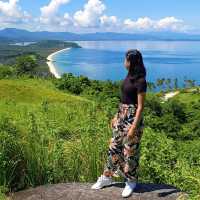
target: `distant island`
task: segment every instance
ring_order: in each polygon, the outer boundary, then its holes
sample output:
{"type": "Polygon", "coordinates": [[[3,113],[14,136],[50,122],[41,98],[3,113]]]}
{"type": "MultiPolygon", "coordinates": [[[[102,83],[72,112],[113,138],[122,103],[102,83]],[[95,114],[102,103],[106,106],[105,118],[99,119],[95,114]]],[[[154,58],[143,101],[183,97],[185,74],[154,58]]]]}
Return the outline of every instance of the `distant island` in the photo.
{"type": "Polygon", "coordinates": [[[158,32],[136,33],[125,33],[107,32],[85,33],[81,34],[68,32],[53,32],[43,31],[33,32],[21,29],[11,28],[7,28],[0,30],[0,41],[13,41],[17,42],[20,41],[25,42],[45,40],[47,39],[50,40],[55,40],[76,41],[96,41],[125,40],[135,40],[166,41],[200,41],[200,35],[194,34],[183,33],[164,31],[166,32],[158,32]]]}

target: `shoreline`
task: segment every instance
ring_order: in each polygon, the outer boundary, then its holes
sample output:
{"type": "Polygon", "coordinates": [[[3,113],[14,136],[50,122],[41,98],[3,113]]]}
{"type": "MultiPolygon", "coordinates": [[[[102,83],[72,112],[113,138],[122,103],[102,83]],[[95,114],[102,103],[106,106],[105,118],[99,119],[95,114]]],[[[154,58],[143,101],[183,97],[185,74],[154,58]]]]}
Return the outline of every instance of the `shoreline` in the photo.
{"type": "Polygon", "coordinates": [[[47,57],[47,62],[46,62],[49,67],[50,72],[57,78],[61,78],[61,77],[57,71],[55,66],[54,66],[53,62],[56,62],[53,60],[53,56],[54,56],[59,53],[64,51],[69,50],[72,48],[70,47],[63,49],[55,52],[51,54],[47,57]]]}
{"type": "Polygon", "coordinates": [[[178,94],[179,94],[179,91],[175,91],[167,93],[164,95],[164,100],[168,100],[168,99],[173,97],[178,94]]]}
{"type": "Polygon", "coordinates": [[[180,93],[180,91],[176,90],[178,91],[172,91],[164,94],[164,96],[160,98],[164,101],[160,101],[163,103],[168,100],[168,99],[173,97],[180,93]]]}

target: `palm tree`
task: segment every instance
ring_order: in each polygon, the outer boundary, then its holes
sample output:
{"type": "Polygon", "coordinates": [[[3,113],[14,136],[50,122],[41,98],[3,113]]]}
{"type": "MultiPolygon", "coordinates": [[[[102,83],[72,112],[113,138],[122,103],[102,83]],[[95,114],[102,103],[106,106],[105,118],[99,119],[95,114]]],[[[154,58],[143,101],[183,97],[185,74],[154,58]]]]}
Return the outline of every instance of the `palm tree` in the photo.
{"type": "Polygon", "coordinates": [[[163,89],[164,86],[165,78],[162,78],[161,81],[161,85],[163,89]]]}
{"type": "Polygon", "coordinates": [[[190,87],[195,87],[195,80],[188,80],[189,82],[190,87]]]}
{"type": "Polygon", "coordinates": [[[156,85],[161,89],[162,83],[163,85],[162,79],[159,79],[159,77],[156,81],[156,85]]]}
{"type": "Polygon", "coordinates": [[[184,78],[184,85],[183,83],[184,88],[187,88],[187,80],[185,75],[184,78]]]}
{"type": "Polygon", "coordinates": [[[151,91],[156,88],[154,83],[152,82],[147,82],[147,88],[151,91]]]}
{"type": "Polygon", "coordinates": [[[174,89],[177,89],[178,87],[178,79],[176,77],[174,80],[174,89]]]}
{"type": "Polygon", "coordinates": [[[169,89],[171,89],[171,84],[170,86],[171,82],[171,80],[172,79],[168,78],[165,80],[166,86],[167,84],[167,89],[171,90],[169,89]]]}

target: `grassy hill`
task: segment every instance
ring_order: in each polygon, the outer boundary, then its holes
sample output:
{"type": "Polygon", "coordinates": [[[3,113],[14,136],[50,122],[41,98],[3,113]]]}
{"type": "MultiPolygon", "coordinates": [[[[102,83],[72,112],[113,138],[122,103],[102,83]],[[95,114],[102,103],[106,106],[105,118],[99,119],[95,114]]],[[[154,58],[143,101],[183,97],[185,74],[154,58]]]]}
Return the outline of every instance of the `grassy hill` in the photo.
{"type": "MultiPolygon", "coordinates": [[[[113,105],[100,104],[96,101],[83,96],[75,95],[65,90],[58,90],[55,86],[51,79],[28,78],[0,79],[0,86],[0,181],[0,200],[1,198],[1,193],[8,193],[10,190],[15,191],[32,186],[41,185],[48,183],[54,183],[74,181],[80,181],[84,182],[95,181],[102,171],[107,157],[108,143],[112,133],[110,127],[110,119],[113,114],[111,110],[116,112],[115,108],[109,108],[113,105]]],[[[149,93],[147,96],[147,104],[145,112],[146,126],[142,140],[141,146],[140,177],[139,181],[144,182],[164,183],[174,185],[196,196],[200,194],[199,189],[200,171],[199,165],[200,139],[189,139],[181,141],[168,137],[175,132],[168,133],[168,127],[174,127],[176,131],[180,129],[180,137],[183,133],[187,135],[191,132],[186,125],[183,130],[178,126],[174,126],[172,122],[178,122],[184,113],[171,115],[174,108],[178,112],[178,104],[168,101],[161,105],[157,94],[149,93]],[[164,115],[156,116],[159,109],[163,110],[164,115]],[[160,130],[154,128],[154,125],[161,128],[160,130]]],[[[184,99],[191,98],[189,93],[183,93],[184,99]]],[[[95,90],[101,90],[97,84],[95,90]]],[[[182,97],[177,95],[171,99],[182,97]]],[[[189,122],[185,123],[186,124],[194,121],[189,118],[189,122]]],[[[199,94],[196,97],[200,102],[199,94]]],[[[101,100],[105,102],[106,96],[101,100]]],[[[110,89],[104,89],[108,93],[110,89]]]]}
{"type": "Polygon", "coordinates": [[[17,103],[31,103],[29,104],[38,103],[42,103],[43,101],[47,101],[50,103],[71,103],[73,102],[75,106],[76,105],[82,102],[83,103],[88,103],[92,101],[86,99],[86,98],[69,94],[62,92],[55,88],[55,87],[51,81],[43,79],[9,79],[3,79],[1,80],[0,81],[0,95],[1,99],[0,101],[13,101],[17,103]]]}

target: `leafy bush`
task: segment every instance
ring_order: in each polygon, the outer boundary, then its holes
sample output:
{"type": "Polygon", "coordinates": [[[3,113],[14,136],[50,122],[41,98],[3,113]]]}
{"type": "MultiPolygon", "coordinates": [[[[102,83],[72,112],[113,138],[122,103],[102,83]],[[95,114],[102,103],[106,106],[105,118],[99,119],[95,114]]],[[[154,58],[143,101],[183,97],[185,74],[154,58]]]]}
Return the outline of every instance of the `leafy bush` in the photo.
{"type": "Polygon", "coordinates": [[[186,104],[183,103],[179,100],[174,99],[170,99],[166,104],[163,104],[162,111],[162,115],[169,114],[169,113],[173,115],[180,123],[184,123],[187,122],[186,108],[186,104]]]}
{"type": "Polygon", "coordinates": [[[0,65],[0,79],[11,77],[13,77],[16,73],[15,68],[14,68],[11,66],[0,65]]]}
{"type": "Polygon", "coordinates": [[[55,80],[54,82],[57,88],[63,90],[67,90],[75,94],[80,94],[84,89],[86,87],[90,85],[90,80],[85,77],[81,76],[80,78],[74,77],[72,73],[64,73],[62,76],[62,78],[58,80],[55,80]]]}

